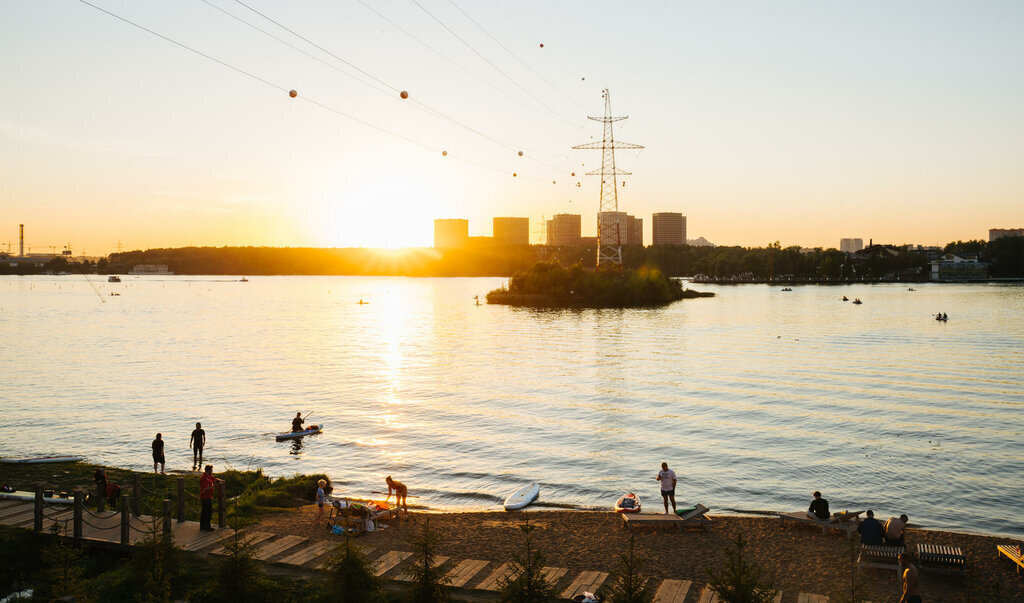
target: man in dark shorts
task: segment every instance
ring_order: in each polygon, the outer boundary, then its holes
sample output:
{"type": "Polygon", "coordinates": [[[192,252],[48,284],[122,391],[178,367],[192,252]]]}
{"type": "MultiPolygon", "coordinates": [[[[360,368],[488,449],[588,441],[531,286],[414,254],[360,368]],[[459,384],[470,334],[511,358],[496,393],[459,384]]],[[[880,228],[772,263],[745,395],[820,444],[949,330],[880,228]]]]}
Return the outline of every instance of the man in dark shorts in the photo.
{"type": "Polygon", "coordinates": [[[197,422],[195,425],[196,427],[191,434],[190,441],[190,445],[194,454],[193,471],[203,464],[203,451],[206,441],[205,431],[201,427],[201,423],[197,422]]]}
{"type": "Polygon", "coordinates": [[[661,466],[662,470],[657,475],[656,480],[660,482],[661,492],[666,514],[670,513],[668,509],[670,499],[674,513],[676,510],[676,504],[674,496],[677,481],[676,474],[668,468],[667,462],[663,462],[661,466]]]}
{"type": "Polygon", "coordinates": [[[813,519],[822,520],[829,520],[831,516],[828,501],[824,499],[819,491],[815,491],[813,494],[813,499],[809,506],[807,513],[807,516],[813,519]]]}
{"type": "Polygon", "coordinates": [[[301,416],[301,412],[298,412],[292,422],[292,432],[300,432],[304,430],[303,423],[304,425],[304,420],[301,416]]]}
{"type": "Polygon", "coordinates": [[[154,471],[156,474],[158,463],[160,467],[159,473],[163,474],[165,466],[164,447],[164,442],[161,433],[157,433],[155,438],[152,443],[152,453],[154,464],[154,471]]]}

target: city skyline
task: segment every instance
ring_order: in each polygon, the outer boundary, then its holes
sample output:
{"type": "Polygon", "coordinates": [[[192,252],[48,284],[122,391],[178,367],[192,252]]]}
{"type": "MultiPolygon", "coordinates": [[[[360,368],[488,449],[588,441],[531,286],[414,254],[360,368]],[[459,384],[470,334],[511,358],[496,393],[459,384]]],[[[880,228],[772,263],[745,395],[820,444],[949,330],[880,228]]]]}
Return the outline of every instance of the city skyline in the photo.
{"type": "Polygon", "coordinates": [[[690,217],[690,232],[721,245],[761,246],[775,240],[811,247],[832,247],[843,237],[938,245],[1024,224],[1024,136],[1022,10],[1010,1],[975,7],[871,4],[830,8],[792,1],[772,8],[748,1],[730,10],[699,5],[640,3],[610,23],[592,5],[523,3],[511,15],[499,6],[385,3],[376,7],[312,4],[252,6],[316,44],[318,48],[239,5],[213,2],[172,8],[156,3],[96,5],[169,39],[163,39],[80,2],[55,11],[36,3],[6,5],[0,12],[0,80],[11,93],[0,99],[0,214],[7,218],[0,244],[16,243],[16,224],[26,223],[32,248],[70,245],[99,256],[123,248],[242,245],[344,247],[430,247],[433,216],[463,216],[470,220],[470,236],[485,235],[492,216],[529,216],[532,223],[557,213],[597,214],[599,182],[582,174],[599,166],[597,157],[569,148],[601,133],[586,116],[601,114],[601,88],[614,92],[614,114],[631,116],[615,136],[645,142],[645,152],[619,152],[619,165],[634,174],[620,191],[620,210],[637,216],[676,210],[690,217]]]}

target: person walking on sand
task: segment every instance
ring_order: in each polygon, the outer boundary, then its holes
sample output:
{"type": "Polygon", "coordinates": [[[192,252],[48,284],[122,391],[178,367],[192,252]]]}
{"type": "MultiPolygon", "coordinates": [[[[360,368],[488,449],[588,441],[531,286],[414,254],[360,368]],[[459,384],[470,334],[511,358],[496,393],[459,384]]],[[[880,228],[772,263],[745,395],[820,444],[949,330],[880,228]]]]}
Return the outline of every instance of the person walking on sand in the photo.
{"type": "Polygon", "coordinates": [[[922,603],[919,586],[919,572],[912,562],[910,553],[905,551],[900,553],[898,559],[901,570],[902,593],[899,603],[922,603]]]}
{"type": "Polygon", "coordinates": [[[316,492],[316,503],[318,510],[314,520],[314,525],[316,525],[324,513],[325,506],[327,502],[327,497],[325,491],[327,484],[326,479],[320,479],[318,482],[318,488],[316,492]]]}
{"type": "Polygon", "coordinates": [[[206,436],[205,431],[201,428],[201,423],[197,422],[190,438],[190,447],[192,448],[194,455],[194,460],[192,469],[195,470],[202,465],[203,459],[203,451],[206,441],[206,436]]]}
{"type": "Polygon", "coordinates": [[[213,476],[213,465],[206,465],[205,470],[200,479],[200,501],[201,505],[200,524],[200,530],[205,531],[215,531],[211,524],[212,518],[212,505],[215,487],[219,483],[223,481],[213,476]]]}
{"type": "Polygon", "coordinates": [[[304,431],[303,423],[304,425],[304,420],[301,416],[301,412],[297,412],[296,417],[292,421],[292,433],[304,431]]]}
{"type": "Polygon", "coordinates": [[[660,482],[660,487],[666,514],[670,513],[668,508],[670,499],[672,505],[673,513],[676,512],[675,491],[677,480],[675,472],[668,468],[667,462],[663,462],[661,465],[662,468],[655,479],[660,482]]]}
{"type": "Polygon", "coordinates": [[[152,452],[154,467],[154,473],[157,473],[157,467],[159,464],[160,468],[159,473],[164,474],[165,465],[164,444],[161,433],[157,433],[152,443],[152,452]]]}
{"type": "Polygon", "coordinates": [[[829,520],[831,516],[828,501],[822,497],[820,491],[815,491],[813,494],[813,498],[806,513],[809,518],[820,520],[829,520]]]}
{"type": "Polygon", "coordinates": [[[400,506],[406,514],[408,513],[407,504],[407,489],[406,485],[396,480],[394,481],[390,475],[385,480],[388,486],[388,492],[386,502],[390,497],[393,490],[396,498],[395,505],[397,510],[400,506]]]}

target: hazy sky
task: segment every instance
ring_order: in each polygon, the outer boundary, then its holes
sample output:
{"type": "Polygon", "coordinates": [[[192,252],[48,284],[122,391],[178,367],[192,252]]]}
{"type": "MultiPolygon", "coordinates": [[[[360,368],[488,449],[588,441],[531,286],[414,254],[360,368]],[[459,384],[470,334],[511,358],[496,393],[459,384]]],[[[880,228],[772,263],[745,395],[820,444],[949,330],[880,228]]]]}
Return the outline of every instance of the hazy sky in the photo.
{"type": "Polygon", "coordinates": [[[24,223],[33,252],[71,243],[75,253],[181,245],[401,246],[431,244],[433,217],[468,217],[472,235],[491,235],[491,216],[530,216],[532,230],[543,215],[582,213],[585,234],[594,234],[599,181],[581,173],[600,167],[600,152],[569,150],[600,135],[601,89],[610,88],[614,113],[631,117],[617,124],[616,137],[647,147],[618,153],[619,166],[634,173],[620,193],[620,209],[643,218],[649,243],[651,212],[678,211],[688,216],[689,237],[705,236],[716,244],[837,246],[841,236],[925,245],[987,236],[987,228],[1024,225],[1024,2],[1008,1],[808,1],[656,2],[445,0],[244,1],[252,7],[370,75],[372,79],[233,0],[91,0],[95,4],[265,81],[249,77],[74,0],[0,1],[0,245],[17,244],[17,224],[24,223]],[[219,8],[299,48],[301,52],[234,19],[219,8]]]}

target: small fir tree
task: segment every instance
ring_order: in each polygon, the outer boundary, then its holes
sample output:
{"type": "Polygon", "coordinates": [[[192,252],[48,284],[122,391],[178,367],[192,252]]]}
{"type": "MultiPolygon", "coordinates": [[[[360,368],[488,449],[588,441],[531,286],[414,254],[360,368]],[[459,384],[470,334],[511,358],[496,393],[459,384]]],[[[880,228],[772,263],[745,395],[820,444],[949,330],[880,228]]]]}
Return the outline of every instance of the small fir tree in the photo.
{"type": "Polygon", "coordinates": [[[619,568],[609,590],[605,596],[612,603],[649,603],[653,600],[653,596],[648,590],[649,578],[642,573],[647,561],[646,557],[636,551],[635,536],[631,532],[628,549],[620,553],[619,568]]]}
{"type": "Polygon", "coordinates": [[[441,572],[437,560],[438,554],[442,541],[442,536],[440,532],[431,528],[428,516],[419,535],[412,541],[416,552],[416,558],[409,572],[413,580],[414,586],[410,600],[414,603],[446,603],[451,599],[444,585],[448,581],[441,572]]]}
{"type": "Polygon", "coordinates": [[[373,573],[373,564],[360,548],[352,544],[347,532],[345,539],[325,565],[326,579],[322,593],[321,600],[342,603],[358,603],[384,600],[383,581],[373,573]]]}
{"type": "Polygon", "coordinates": [[[771,581],[763,576],[760,567],[744,555],[746,543],[741,534],[725,551],[727,559],[722,568],[706,570],[709,577],[708,585],[718,596],[721,603],[770,603],[778,592],[773,589],[771,581]]]}
{"type": "Polygon", "coordinates": [[[54,538],[53,543],[44,549],[42,559],[44,568],[43,572],[45,585],[41,593],[37,593],[44,600],[53,600],[64,597],[71,597],[78,601],[85,601],[85,556],[66,535],[66,526],[54,521],[48,530],[54,538]]]}
{"type": "Polygon", "coordinates": [[[524,535],[523,546],[520,550],[512,552],[511,571],[509,577],[501,580],[499,584],[499,600],[505,603],[546,603],[558,600],[554,584],[543,575],[544,557],[540,550],[534,547],[532,539],[532,532],[535,526],[530,525],[528,515],[520,527],[524,535]]]}

